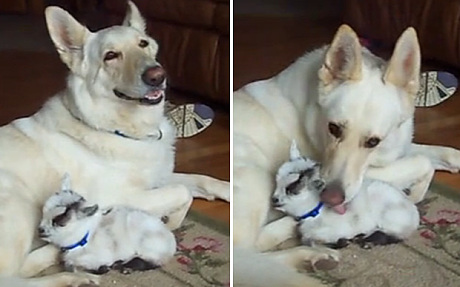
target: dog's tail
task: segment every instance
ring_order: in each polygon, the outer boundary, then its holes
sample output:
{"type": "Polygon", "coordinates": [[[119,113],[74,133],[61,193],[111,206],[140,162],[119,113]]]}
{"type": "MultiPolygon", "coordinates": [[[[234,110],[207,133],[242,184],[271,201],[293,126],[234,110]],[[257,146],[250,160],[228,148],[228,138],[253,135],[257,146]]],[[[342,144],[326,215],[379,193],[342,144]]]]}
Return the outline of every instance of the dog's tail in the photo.
{"type": "Polygon", "coordinates": [[[315,287],[327,287],[318,280],[310,277],[306,274],[299,273],[298,271],[278,261],[270,256],[269,253],[258,253],[254,251],[235,247],[233,254],[233,286],[238,287],[315,287]]]}

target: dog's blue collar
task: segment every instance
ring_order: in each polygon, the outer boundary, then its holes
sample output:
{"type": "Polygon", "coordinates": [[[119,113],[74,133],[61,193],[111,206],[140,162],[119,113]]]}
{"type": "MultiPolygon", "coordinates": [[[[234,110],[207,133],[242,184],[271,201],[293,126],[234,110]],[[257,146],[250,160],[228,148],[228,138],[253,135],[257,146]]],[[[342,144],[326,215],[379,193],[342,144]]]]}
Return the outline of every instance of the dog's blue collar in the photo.
{"type": "Polygon", "coordinates": [[[313,218],[319,215],[320,210],[323,206],[324,204],[323,202],[319,202],[317,206],[315,208],[301,216],[295,217],[296,221],[300,221],[306,219],[310,217],[314,217],[313,218]]]}
{"type": "MultiPolygon", "coordinates": [[[[116,131],[112,131],[112,133],[118,136],[129,139],[136,140],[142,140],[142,138],[138,138],[127,135],[119,130],[114,130],[116,131]]],[[[85,123],[82,119],[75,115],[71,112],[69,110],[70,115],[77,120],[86,125],[89,126],[89,125],[85,123]]],[[[158,129],[159,134],[156,140],[161,140],[163,136],[161,129],[158,129]]],[[[154,135],[147,135],[146,138],[150,138],[148,139],[154,138],[154,135]]],[[[95,128],[97,130],[101,130],[96,128],[95,128]]]]}
{"type": "Polygon", "coordinates": [[[78,247],[83,247],[88,243],[89,231],[88,231],[82,239],[78,242],[72,245],[66,246],[60,248],[64,251],[66,251],[74,249],[78,247]]]}

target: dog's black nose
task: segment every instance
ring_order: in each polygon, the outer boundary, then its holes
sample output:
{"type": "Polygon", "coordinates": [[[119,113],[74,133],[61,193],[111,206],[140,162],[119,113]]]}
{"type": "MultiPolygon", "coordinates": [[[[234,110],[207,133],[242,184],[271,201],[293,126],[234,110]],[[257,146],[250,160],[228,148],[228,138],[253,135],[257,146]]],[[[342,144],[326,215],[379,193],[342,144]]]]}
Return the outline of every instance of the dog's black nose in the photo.
{"type": "Polygon", "coordinates": [[[164,69],[160,66],[153,66],[155,67],[150,67],[146,69],[142,75],[142,79],[144,83],[150,86],[155,87],[156,87],[163,83],[166,77],[166,73],[164,69]]]}
{"type": "Polygon", "coordinates": [[[279,203],[279,199],[276,197],[272,197],[272,199],[271,200],[273,205],[275,205],[279,203]]]}

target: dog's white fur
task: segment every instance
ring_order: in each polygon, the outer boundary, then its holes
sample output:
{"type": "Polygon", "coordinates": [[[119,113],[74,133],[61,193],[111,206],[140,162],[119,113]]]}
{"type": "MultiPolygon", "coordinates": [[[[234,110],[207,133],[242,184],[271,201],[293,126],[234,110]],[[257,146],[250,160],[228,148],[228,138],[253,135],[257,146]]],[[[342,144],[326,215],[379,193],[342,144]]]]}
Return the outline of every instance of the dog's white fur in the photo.
{"type": "Polygon", "coordinates": [[[14,287],[11,282],[21,282],[20,286],[49,287],[74,286],[96,280],[85,275],[64,273],[33,279],[15,279],[8,276],[30,277],[56,262],[60,250],[48,246],[36,249],[40,244],[36,239],[36,232],[44,202],[59,185],[61,177],[67,170],[74,180],[74,188],[90,201],[95,202],[102,208],[113,205],[122,204],[143,210],[159,216],[167,215],[169,219],[168,226],[172,229],[180,225],[192,201],[192,196],[230,200],[229,183],[202,175],[173,173],[175,131],[164,115],[164,101],[154,105],[141,105],[136,102],[124,100],[115,96],[114,89],[118,89],[134,98],[146,97],[151,90],[141,79],[142,73],[149,67],[157,65],[156,59],[158,44],[145,33],[145,23],[135,5],[129,1],[129,10],[123,26],[115,26],[95,32],[90,32],[65,11],[56,7],[48,7],[45,14],[50,35],[63,61],[70,69],[67,88],[47,101],[40,111],[30,117],[20,119],[0,128],[0,259],[0,286],[14,287]],[[104,60],[110,50],[119,54],[116,59],[104,60]],[[130,138],[114,135],[115,130],[121,131],[130,138]],[[149,45],[143,48],[139,43],[144,39],[149,45]]]}
{"type": "MultiPolygon", "coordinates": [[[[349,203],[345,214],[339,214],[327,206],[323,206],[316,217],[306,218],[299,223],[298,230],[304,244],[315,243],[335,243],[340,239],[351,239],[358,235],[363,234],[365,238],[378,231],[402,240],[408,238],[419,226],[419,213],[414,203],[410,201],[404,192],[385,182],[365,178],[358,193],[349,203]]],[[[315,208],[320,201],[320,193],[324,187],[325,183],[320,175],[320,165],[308,158],[302,157],[294,141],[290,150],[290,159],[279,168],[276,177],[276,187],[272,198],[276,200],[275,209],[294,217],[298,218],[315,208]]]]}
{"type": "Polygon", "coordinates": [[[44,204],[42,219],[39,226],[41,231],[40,235],[43,240],[62,248],[75,245],[88,235],[84,246],[78,246],[63,252],[62,259],[67,270],[96,271],[103,267],[110,267],[118,261],[126,263],[135,258],[139,258],[149,263],[150,266],[161,266],[172,258],[176,250],[176,243],[174,235],[159,218],[141,210],[121,205],[100,209],[97,204],[92,204],[88,202],[81,196],[70,188],[70,180],[67,175],[63,180],[61,191],[51,196],[44,204]]]}
{"type": "MultiPolygon", "coordinates": [[[[343,196],[344,200],[334,200],[334,204],[346,206],[361,187],[364,175],[390,183],[399,189],[410,188],[410,200],[417,202],[423,198],[435,169],[457,172],[460,167],[460,151],[449,147],[419,145],[412,143],[414,106],[414,98],[419,85],[420,49],[414,28],[407,29],[398,40],[390,61],[386,62],[361,47],[357,36],[350,27],[342,25],[330,45],[306,54],[278,75],[269,79],[250,83],[234,93],[233,140],[233,240],[236,247],[234,265],[243,264],[239,261],[249,260],[245,250],[251,249],[261,252],[272,249],[281,242],[295,235],[296,222],[291,218],[284,217],[270,208],[271,193],[274,189],[274,180],[277,169],[288,158],[291,140],[295,139],[302,153],[322,163],[322,175],[326,181],[325,195],[331,194],[343,196]],[[369,149],[371,138],[381,139],[377,146],[369,149]],[[334,124],[340,128],[339,133],[329,125],[334,124]]],[[[310,260],[307,246],[303,256],[286,250],[281,263],[290,265],[292,272],[283,278],[293,278],[296,269],[303,261],[310,260]]],[[[251,281],[245,281],[253,274],[267,274],[277,267],[260,269],[254,264],[234,273],[235,281],[250,285],[251,281]]],[[[274,254],[274,261],[280,259],[274,254]]],[[[268,252],[264,258],[271,257],[268,252]]]]}

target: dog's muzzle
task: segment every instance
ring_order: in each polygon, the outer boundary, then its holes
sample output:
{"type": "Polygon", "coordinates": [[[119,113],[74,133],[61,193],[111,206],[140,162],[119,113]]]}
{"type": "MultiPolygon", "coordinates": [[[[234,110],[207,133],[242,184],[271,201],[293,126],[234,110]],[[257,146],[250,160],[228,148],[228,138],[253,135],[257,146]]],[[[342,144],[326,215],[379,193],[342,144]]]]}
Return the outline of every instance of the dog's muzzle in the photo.
{"type": "Polygon", "coordinates": [[[143,82],[147,85],[151,87],[158,87],[162,85],[165,82],[166,78],[166,73],[164,69],[159,65],[155,65],[157,66],[148,67],[143,73],[141,77],[143,82]]]}
{"type": "Polygon", "coordinates": [[[155,65],[157,66],[148,67],[142,74],[141,78],[144,84],[148,86],[149,90],[144,96],[139,98],[131,97],[120,91],[116,89],[113,90],[114,93],[118,98],[130,101],[136,101],[144,105],[155,105],[161,103],[165,96],[166,80],[166,73],[164,69],[159,65],[155,65]]]}
{"type": "Polygon", "coordinates": [[[344,202],[345,200],[345,194],[343,190],[340,186],[340,185],[336,183],[332,183],[325,187],[325,189],[321,192],[320,197],[321,201],[328,205],[329,206],[336,212],[340,214],[344,214],[346,211],[346,206],[344,202]]]}

